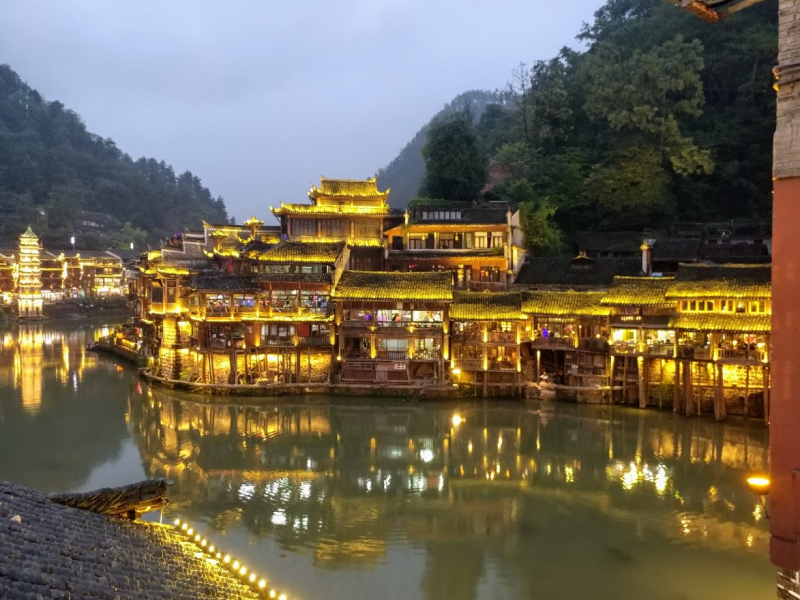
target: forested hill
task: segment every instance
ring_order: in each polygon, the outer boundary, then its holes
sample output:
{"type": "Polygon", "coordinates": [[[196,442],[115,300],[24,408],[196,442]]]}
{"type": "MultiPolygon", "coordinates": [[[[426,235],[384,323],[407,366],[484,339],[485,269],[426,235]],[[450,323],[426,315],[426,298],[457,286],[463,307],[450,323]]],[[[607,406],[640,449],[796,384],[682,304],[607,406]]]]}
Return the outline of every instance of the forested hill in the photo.
{"type": "Polygon", "coordinates": [[[176,176],[170,164],[150,158],[133,159],[118,148],[111,139],[105,139],[88,131],[80,116],[57,101],[47,101],[35,90],[26,85],[8,65],[0,65],[0,240],[13,240],[30,224],[48,246],[67,247],[72,233],[76,235],[78,248],[127,248],[132,240],[139,249],[185,227],[199,227],[203,219],[214,222],[226,222],[228,218],[223,199],[214,197],[190,171],[176,176]]]}
{"type": "MultiPolygon", "coordinates": [[[[581,50],[565,49],[549,60],[530,62],[532,57],[516,57],[529,63],[509,74],[510,81],[501,106],[489,106],[474,129],[486,166],[487,179],[494,177],[492,194],[506,200],[523,199],[548,208],[554,222],[569,238],[580,229],[623,230],[664,229],[683,221],[720,221],[737,218],[758,219],[768,228],[771,215],[771,143],[776,121],[772,68],[777,62],[777,0],[767,0],[712,25],[695,17],[666,0],[608,0],[578,34],[581,50]]],[[[402,181],[402,201],[423,179],[419,151],[425,143],[426,127],[379,176],[394,188],[402,181]]]]}
{"type": "MultiPolygon", "coordinates": [[[[417,196],[420,183],[425,172],[425,165],[420,151],[427,140],[427,123],[417,132],[411,140],[387,166],[379,170],[376,175],[380,190],[391,188],[390,203],[393,208],[405,208],[409,200],[417,196]]],[[[474,90],[460,94],[435,115],[433,119],[448,117],[466,108],[471,111],[473,119],[478,122],[482,116],[485,109],[488,105],[503,104],[503,93],[474,90]]]]}

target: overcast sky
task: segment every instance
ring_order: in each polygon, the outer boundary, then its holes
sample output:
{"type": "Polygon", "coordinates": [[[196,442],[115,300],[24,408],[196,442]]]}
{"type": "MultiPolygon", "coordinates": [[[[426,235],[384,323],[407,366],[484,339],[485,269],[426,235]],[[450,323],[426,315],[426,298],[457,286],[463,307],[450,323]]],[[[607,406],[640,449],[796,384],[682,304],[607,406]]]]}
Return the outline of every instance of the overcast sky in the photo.
{"type": "Polygon", "coordinates": [[[229,212],[240,221],[252,215],[267,216],[269,204],[307,201],[306,192],[320,177],[367,178],[389,162],[423,124],[457,94],[472,89],[494,89],[504,86],[515,64],[550,58],[564,45],[576,46],[575,36],[604,0],[341,0],[140,1],[135,2],[23,0],[0,3],[0,63],[7,63],[48,100],[59,100],[82,116],[90,131],[113,140],[132,157],[148,156],[171,163],[177,172],[192,170],[215,194],[224,196],[229,212]]]}

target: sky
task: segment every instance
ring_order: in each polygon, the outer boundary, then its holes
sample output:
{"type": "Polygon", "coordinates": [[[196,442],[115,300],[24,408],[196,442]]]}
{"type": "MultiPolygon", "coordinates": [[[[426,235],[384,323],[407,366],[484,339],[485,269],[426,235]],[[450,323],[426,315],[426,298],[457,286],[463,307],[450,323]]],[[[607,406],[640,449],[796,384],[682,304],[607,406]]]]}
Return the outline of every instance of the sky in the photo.
{"type": "Polygon", "coordinates": [[[6,63],[47,100],[58,100],[82,116],[89,131],[110,139],[135,159],[143,155],[171,163],[177,172],[192,170],[214,194],[224,197],[229,213],[240,222],[253,214],[266,218],[270,204],[307,201],[307,190],[324,177],[366,179],[391,161],[422,125],[458,94],[470,90],[503,88],[517,63],[552,58],[565,44],[577,48],[576,35],[604,0],[337,0],[230,0],[226,2],[199,0],[108,2],[104,0],[62,2],[29,0],[0,3],[0,63],[6,63]]]}

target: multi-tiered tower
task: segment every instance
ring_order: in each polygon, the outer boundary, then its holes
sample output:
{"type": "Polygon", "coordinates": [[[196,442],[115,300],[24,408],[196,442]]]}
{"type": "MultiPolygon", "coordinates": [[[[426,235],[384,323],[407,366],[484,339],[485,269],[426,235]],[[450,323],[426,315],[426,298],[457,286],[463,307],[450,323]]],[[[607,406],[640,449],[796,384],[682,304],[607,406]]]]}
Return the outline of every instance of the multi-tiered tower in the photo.
{"type": "Polygon", "coordinates": [[[27,231],[20,236],[19,249],[19,259],[16,267],[16,282],[18,313],[20,318],[40,318],[42,314],[43,299],[41,293],[40,245],[39,240],[29,226],[27,231]]]}

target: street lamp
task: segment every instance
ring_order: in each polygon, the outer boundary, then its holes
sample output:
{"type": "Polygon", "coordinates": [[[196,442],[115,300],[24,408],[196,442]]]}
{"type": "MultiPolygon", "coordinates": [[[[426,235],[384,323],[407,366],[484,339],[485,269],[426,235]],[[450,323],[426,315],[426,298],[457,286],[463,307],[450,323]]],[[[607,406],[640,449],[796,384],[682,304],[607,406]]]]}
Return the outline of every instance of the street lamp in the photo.
{"type": "Polygon", "coordinates": [[[71,242],[73,253],[75,249],[75,238],[74,233],[70,238],[70,244],[71,242]]]}

